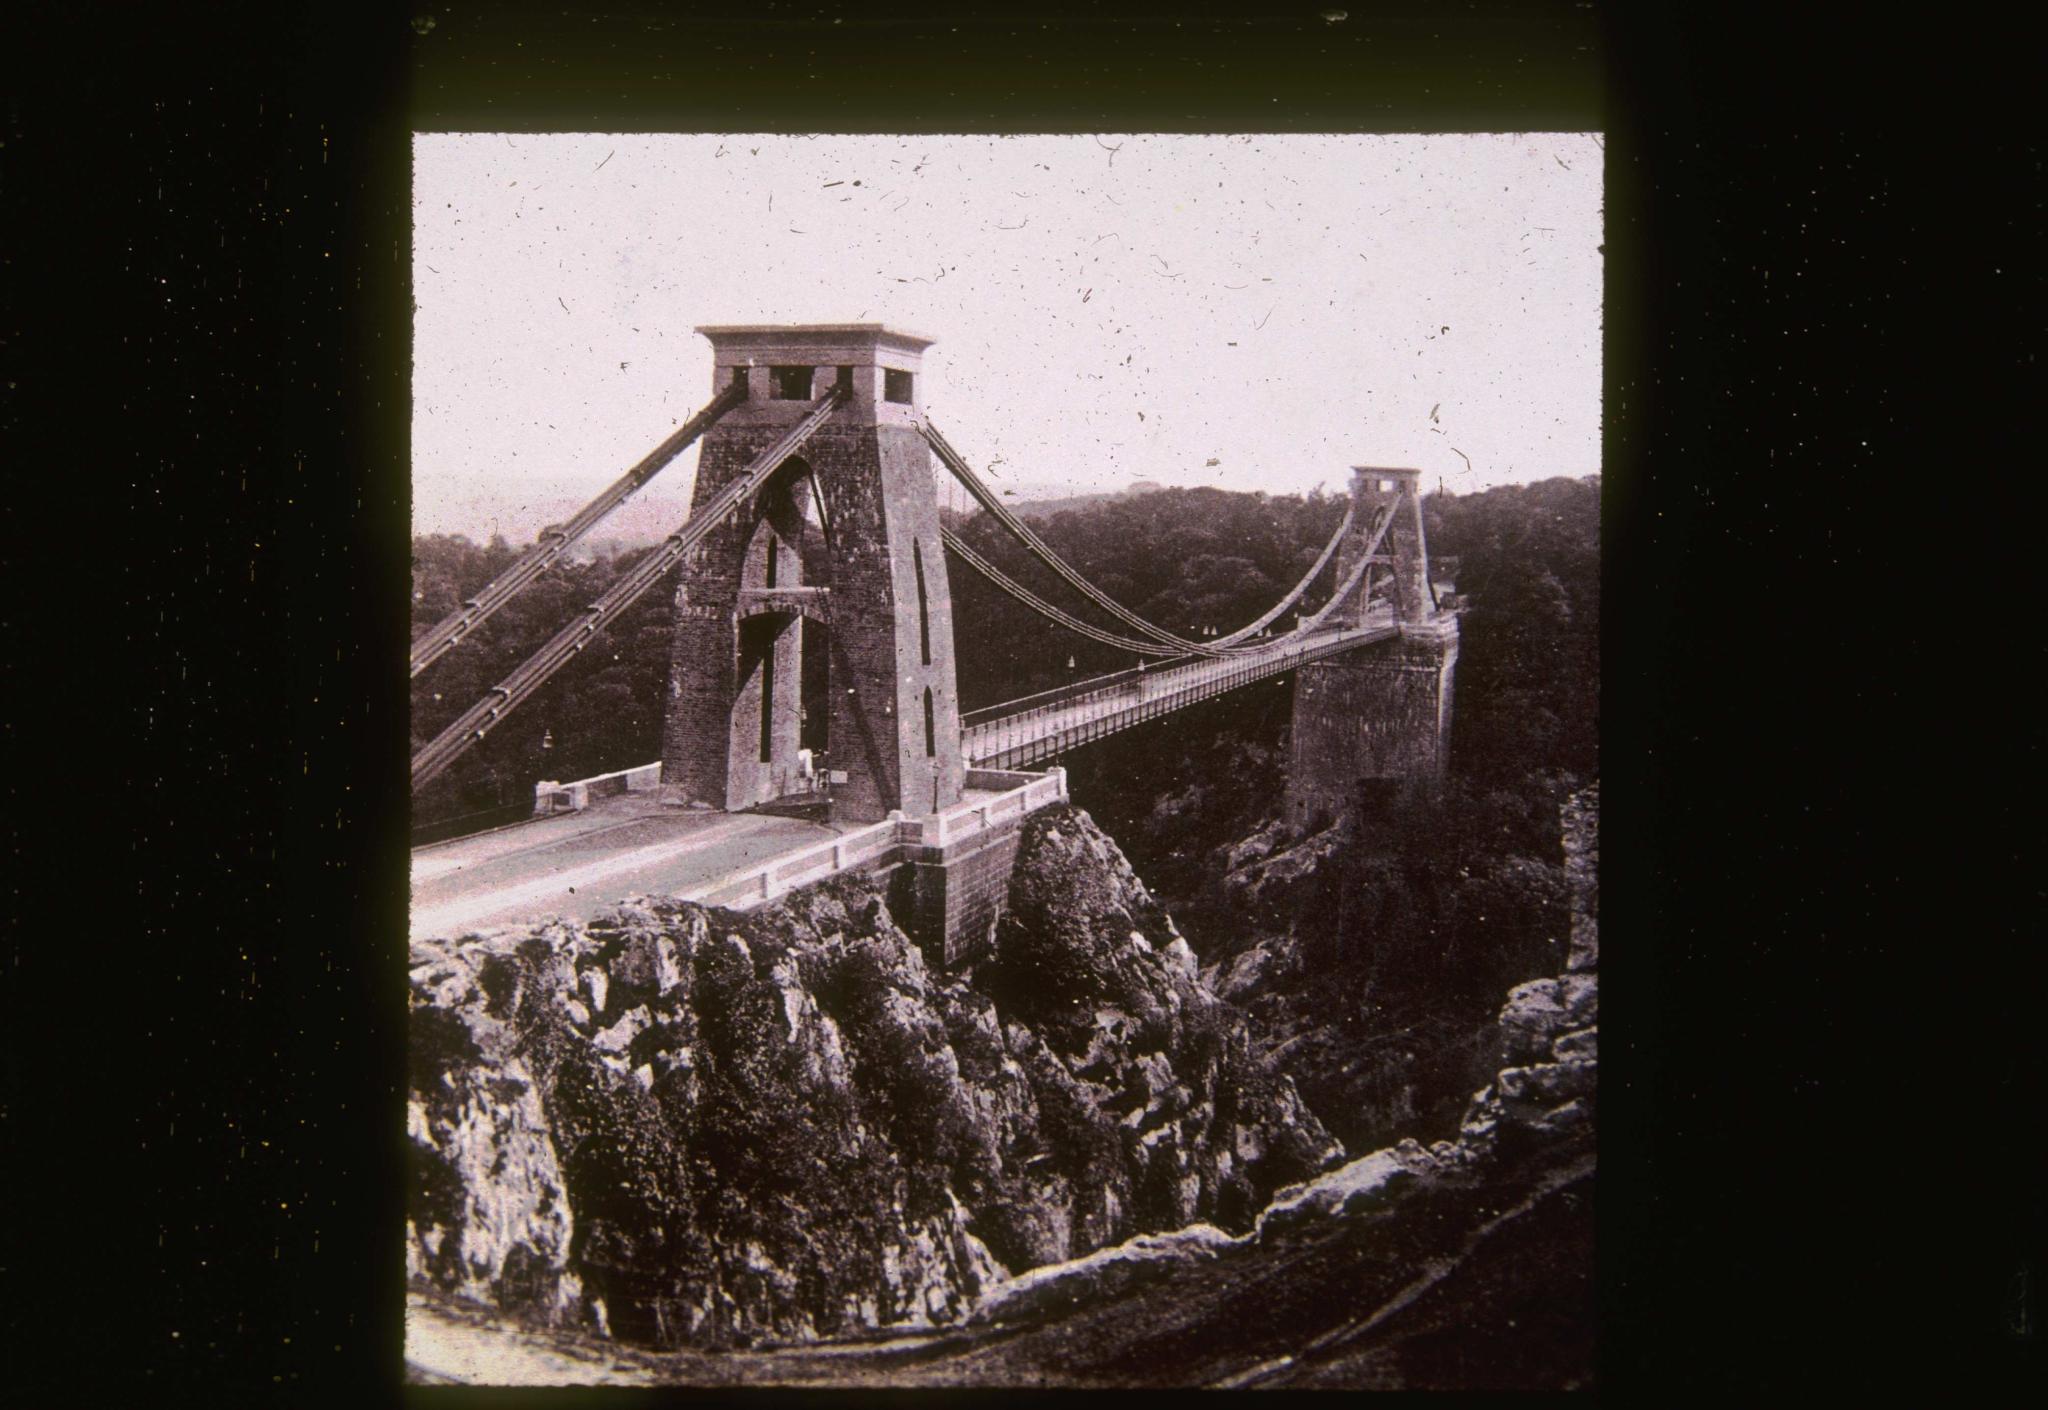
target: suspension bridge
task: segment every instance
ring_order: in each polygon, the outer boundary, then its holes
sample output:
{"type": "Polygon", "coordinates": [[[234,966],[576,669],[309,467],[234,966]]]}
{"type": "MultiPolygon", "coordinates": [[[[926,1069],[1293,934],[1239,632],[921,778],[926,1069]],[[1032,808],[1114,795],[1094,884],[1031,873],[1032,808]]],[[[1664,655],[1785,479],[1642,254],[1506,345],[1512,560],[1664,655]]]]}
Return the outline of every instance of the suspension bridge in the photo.
{"type": "Polygon", "coordinates": [[[1241,688],[1293,674],[1296,682],[1288,813],[1304,825],[1342,813],[1362,779],[1441,776],[1457,647],[1457,621],[1434,596],[1415,470],[1355,467],[1344,517],[1303,578],[1255,619],[1219,636],[1185,635],[1147,620],[1068,565],[987,483],[923,413],[919,391],[927,339],[875,324],[705,326],[716,369],[713,399],[629,471],[411,646],[412,676],[428,670],[692,443],[702,441],[690,518],[412,758],[414,792],[485,738],[645,593],[676,575],[669,687],[659,761],[592,780],[539,785],[534,822],[414,851],[414,933],[563,914],[589,916],[626,894],[657,892],[726,905],[749,906],[843,870],[888,872],[893,910],[947,964],[979,952],[1001,911],[1022,819],[1066,796],[1062,769],[1029,770],[1075,748],[1241,688]],[[968,570],[1062,630],[1137,656],[1140,667],[967,713],[958,711],[950,571],[968,570]],[[1097,618],[1066,609],[1007,574],[942,522],[941,493],[962,493],[1097,618]],[[806,748],[801,692],[806,652],[822,660],[827,686],[823,751],[806,748]],[[803,796],[830,800],[807,821],[771,811],[803,796]],[[1329,594],[1313,612],[1298,608],[1321,585],[1329,594]]]}

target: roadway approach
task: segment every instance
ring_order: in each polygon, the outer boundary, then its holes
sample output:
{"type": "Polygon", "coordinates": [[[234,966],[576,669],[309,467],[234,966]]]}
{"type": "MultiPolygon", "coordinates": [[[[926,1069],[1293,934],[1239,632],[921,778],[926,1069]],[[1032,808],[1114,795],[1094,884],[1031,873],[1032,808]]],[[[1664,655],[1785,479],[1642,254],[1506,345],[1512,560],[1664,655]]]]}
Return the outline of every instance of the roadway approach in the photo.
{"type": "MultiPolygon", "coordinates": [[[[730,813],[661,803],[650,793],[624,793],[591,801],[588,807],[420,847],[411,852],[410,936],[417,939],[453,937],[555,918],[586,923],[638,895],[681,895],[792,852],[870,826],[862,823],[834,824],[759,812],[730,813]]],[[[990,790],[969,789],[962,803],[968,807],[998,795],[990,790]]]]}
{"type": "Polygon", "coordinates": [[[678,893],[850,829],[797,818],[755,813],[730,813],[665,806],[646,794],[622,794],[592,802],[587,808],[417,848],[411,855],[411,933],[414,938],[447,937],[554,917],[588,922],[632,895],[678,893]]]}

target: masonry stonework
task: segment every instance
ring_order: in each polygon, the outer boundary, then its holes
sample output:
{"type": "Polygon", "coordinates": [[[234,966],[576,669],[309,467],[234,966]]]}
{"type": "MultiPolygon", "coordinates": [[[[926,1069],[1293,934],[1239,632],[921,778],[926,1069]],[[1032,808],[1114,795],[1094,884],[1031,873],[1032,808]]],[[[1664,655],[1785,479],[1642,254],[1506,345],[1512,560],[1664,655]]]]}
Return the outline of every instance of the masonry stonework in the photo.
{"type": "Polygon", "coordinates": [[[1306,829],[1334,821],[1355,809],[1360,789],[1373,780],[1440,781],[1445,767],[1453,672],[1459,649],[1455,625],[1436,639],[1405,639],[1383,643],[1301,668],[1296,685],[1288,808],[1289,822],[1306,829]]]}
{"type": "MultiPolygon", "coordinates": [[[[692,508],[699,513],[836,388],[840,400],[751,498],[704,537],[684,563],[677,589],[660,789],[667,801],[730,811],[754,807],[800,790],[804,651],[823,652],[828,678],[828,752],[834,820],[931,819],[928,844],[896,864],[891,896],[942,966],[971,961],[985,944],[1004,906],[1022,819],[1008,819],[948,843],[943,811],[960,803],[967,782],[956,686],[952,612],[930,453],[920,428],[921,357],[930,340],[873,324],[700,327],[713,346],[717,385],[744,384],[749,395],[703,436],[692,508]]],[[[1337,625],[1362,626],[1376,599],[1388,600],[1399,636],[1301,667],[1295,697],[1289,817],[1301,826],[1335,820],[1354,809],[1366,780],[1440,780],[1445,768],[1458,623],[1432,599],[1416,470],[1358,466],[1353,475],[1354,528],[1338,553],[1339,580],[1348,579],[1382,521],[1388,525],[1363,584],[1337,613],[1337,625]]]]}
{"type": "Polygon", "coordinates": [[[895,874],[891,910],[907,918],[906,929],[918,940],[931,963],[948,970],[988,955],[997,925],[1007,906],[1009,886],[1022,833],[1022,818],[943,849],[924,848],[895,874]]]}
{"type": "Polygon", "coordinates": [[[958,802],[964,780],[949,592],[929,450],[917,428],[921,357],[930,340],[872,325],[700,327],[713,344],[717,384],[745,378],[750,397],[703,436],[694,497],[703,506],[836,385],[851,395],[749,504],[707,537],[684,566],[677,592],[662,790],[673,801],[724,809],[748,808],[796,789],[799,729],[802,634],[816,630],[828,645],[830,769],[845,776],[832,790],[835,819],[876,822],[896,808],[918,817],[958,802]],[[805,564],[804,525],[815,511],[825,547],[805,564]],[[814,590],[801,611],[788,600],[791,587],[814,590]]]}
{"type": "MultiPolygon", "coordinates": [[[[1350,575],[1384,509],[1391,509],[1392,521],[1368,580],[1385,584],[1400,631],[1399,638],[1304,666],[1297,675],[1293,710],[1287,816],[1296,827],[1311,828],[1335,821],[1355,811],[1361,790],[1372,780],[1441,781],[1446,767],[1453,679],[1459,641],[1456,616],[1439,610],[1430,594],[1427,552],[1415,470],[1358,466],[1353,472],[1354,529],[1339,550],[1339,581],[1350,575]]],[[[1362,623],[1369,592],[1364,585],[1337,615],[1348,626],[1362,623]]]]}

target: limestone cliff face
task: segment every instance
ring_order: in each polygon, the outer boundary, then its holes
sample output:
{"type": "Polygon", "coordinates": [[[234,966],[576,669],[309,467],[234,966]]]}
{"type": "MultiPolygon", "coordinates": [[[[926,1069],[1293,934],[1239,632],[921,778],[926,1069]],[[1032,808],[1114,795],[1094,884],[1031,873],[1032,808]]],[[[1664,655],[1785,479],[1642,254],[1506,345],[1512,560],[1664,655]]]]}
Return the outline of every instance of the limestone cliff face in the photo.
{"type": "Polygon", "coordinates": [[[1342,1152],[1288,1082],[1253,1053],[1243,1016],[1203,984],[1191,948],[1109,838],[1079,809],[1060,808],[1035,816],[1023,841],[993,959],[972,979],[1005,1013],[1012,1050],[1037,1083],[1042,1111],[1051,1115],[1065,1152],[1032,1178],[1014,1219],[1005,1200],[992,1207],[985,1222],[992,1245],[1016,1269],[1070,1258],[1137,1233],[1209,1219],[1229,1228],[1246,1228],[1275,1188],[1338,1159],[1342,1152]],[[1027,1210],[1068,1210],[1048,1225],[1027,1210]]]}
{"type": "Polygon", "coordinates": [[[1491,1084],[1474,1096],[1463,1123],[1458,1144],[1469,1150],[1491,1150],[1503,1137],[1552,1136],[1590,1131],[1596,1114],[1598,1042],[1598,784],[1568,798],[1563,811],[1563,837],[1569,888],[1570,939],[1565,974],[1529,982],[1512,989],[1496,1023],[1503,1064],[1491,1084]]]}
{"type": "MultiPolygon", "coordinates": [[[[1303,835],[1275,821],[1222,851],[1203,906],[1189,908],[1211,989],[1250,1015],[1256,1049],[1295,1080],[1306,1099],[1350,1149],[1372,1149],[1408,1133],[1447,1134],[1456,1128],[1468,1094],[1496,1070],[1500,1037],[1491,1021],[1500,993],[1521,980],[1565,969],[1571,887],[1596,887],[1597,846],[1580,813],[1598,803],[1557,799],[1552,821],[1536,827],[1530,815],[1545,803],[1536,789],[1460,799],[1303,835]]],[[[1573,956],[1596,957],[1596,933],[1589,927],[1573,956]]]]}
{"type": "MultiPolygon", "coordinates": [[[[1405,1225],[1446,1220],[1460,1202],[1460,1191],[1481,1196],[1481,1212],[1496,1223],[1503,1218],[1496,1197],[1516,1176],[1543,1186],[1558,1172],[1590,1175],[1597,1113],[1598,1061],[1597,878],[1598,784],[1571,795],[1562,811],[1570,890],[1570,952],[1564,973],[1520,984],[1509,992],[1497,1018],[1498,1066],[1490,1081],[1470,1097],[1456,1135],[1427,1144],[1410,1136],[1277,1192],[1249,1230],[1226,1232],[1203,1222],[1160,1236],[1141,1236],[1057,1266],[1045,1267],[999,1286],[972,1312],[976,1323],[1025,1323],[1171,1277],[1187,1266],[1224,1260],[1338,1219],[1379,1219],[1377,1240],[1390,1248],[1404,1247],[1405,1225]],[[1565,1168],[1577,1156],[1579,1170],[1565,1168]]],[[[1292,1355],[1262,1362],[1234,1385],[1285,1384],[1279,1370],[1298,1358],[1292,1355]]],[[[1472,1250],[1467,1247],[1422,1268],[1425,1280],[1441,1280],[1472,1250]]],[[[1359,1316],[1350,1329],[1382,1318],[1359,1316]]],[[[1381,1312],[1398,1311],[1399,1298],[1381,1312]]]]}
{"type": "Polygon", "coordinates": [[[596,923],[416,944],[412,958],[409,1271],[420,1282],[548,1321],[590,1323],[629,1340],[664,1346],[811,1339],[874,1327],[954,1321],[1009,1275],[1198,1219],[1244,1230],[1275,1190],[1332,1164],[1342,1153],[1290,1086],[1251,1053],[1241,1016],[1202,985],[1186,943],[1108,838],[1080,811],[1063,807],[1033,817],[1020,846],[1010,913],[979,972],[934,974],[871,883],[849,877],[745,915],[659,900],[635,903],[596,923]]]}

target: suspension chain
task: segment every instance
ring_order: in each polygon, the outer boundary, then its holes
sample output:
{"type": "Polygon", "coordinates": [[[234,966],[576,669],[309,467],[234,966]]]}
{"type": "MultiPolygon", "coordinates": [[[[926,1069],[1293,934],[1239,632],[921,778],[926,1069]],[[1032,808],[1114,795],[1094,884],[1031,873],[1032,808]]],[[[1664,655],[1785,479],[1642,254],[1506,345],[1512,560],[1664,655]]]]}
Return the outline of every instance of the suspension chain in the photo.
{"type": "Polygon", "coordinates": [[[656,583],[723,520],[760,489],[777,469],[825,422],[847,394],[837,386],[817,401],[801,421],[752,463],[653,552],[649,553],[585,612],[429,743],[411,760],[411,787],[416,790],[441,772],[586,647],[606,625],[656,583]]]}
{"type": "Polygon", "coordinates": [[[566,523],[543,531],[534,547],[460,607],[411,644],[410,675],[416,677],[465,638],[476,627],[536,579],[567,549],[646,483],[747,395],[745,386],[734,382],[566,523]]]}

